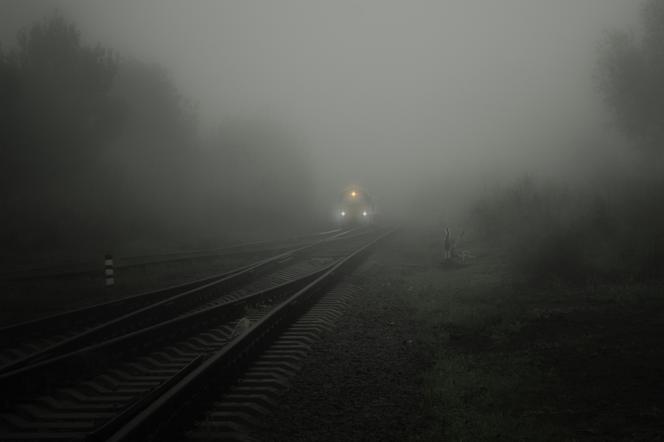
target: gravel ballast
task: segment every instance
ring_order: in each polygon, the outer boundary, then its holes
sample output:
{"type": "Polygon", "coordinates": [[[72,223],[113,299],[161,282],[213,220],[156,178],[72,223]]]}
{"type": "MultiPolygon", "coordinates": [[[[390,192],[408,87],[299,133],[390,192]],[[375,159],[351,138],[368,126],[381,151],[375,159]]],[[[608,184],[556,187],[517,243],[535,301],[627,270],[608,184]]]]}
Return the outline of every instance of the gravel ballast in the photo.
{"type": "Polygon", "coordinates": [[[278,407],[255,436],[260,440],[273,441],[356,441],[365,440],[398,441],[407,440],[422,423],[421,402],[421,375],[428,366],[428,359],[418,344],[416,323],[412,318],[412,312],[403,298],[408,287],[395,287],[394,271],[408,271],[399,265],[400,258],[392,242],[381,247],[353,277],[354,283],[360,288],[351,301],[344,315],[337,322],[334,330],[326,335],[314,347],[288,393],[283,396],[278,407]]]}

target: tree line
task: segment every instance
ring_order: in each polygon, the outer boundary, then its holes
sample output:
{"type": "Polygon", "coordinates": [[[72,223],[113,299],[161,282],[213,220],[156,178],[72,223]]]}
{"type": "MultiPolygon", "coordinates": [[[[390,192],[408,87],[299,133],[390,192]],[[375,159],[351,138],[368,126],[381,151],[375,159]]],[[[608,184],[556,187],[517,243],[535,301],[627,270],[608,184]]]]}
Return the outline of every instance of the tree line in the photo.
{"type": "Polygon", "coordinates": [[[193,106],[178,91],[167,72],[160,66],[122,57],[103,46],[84,43],[76,26],[58,14],[21,30],[12,48],[0,49],[0,237],[7,258],[55,250],[78,254],[139,240],[172,245],[221,240],[228,231],[296,222],[306,216],[309,205],[311,182],[307,158],[287,133],[276,125],[253,121],[221,125],[215,135],[203,139],[197,129],[197,117],[193,106]]]}
{"type": "MultiPolygon", "coordinates": [[[[470,220],[478,234],[503,248],[506,261],[516,270],[516,274],[533,283],[563,282],[581,284],[592,284],[610,281],[629,282],[661,279],[664,275],[664,178],[662,172],[662,158],[664,151],[664,0],[645,0],[642,7],[641,27],[638,33],[616,30],[608,33],[600,50],[597,67],[597,84],[605,101],[615,135],[622,134],[642,164],[637,174],[619,164],[614,167],[614,174],[595,188],[582,190],[566,187],[545,185],[530,178],[521,180],[511,186],[480,199],[472,210],[470,220]]],[[[603,153],[599,148],[595,154],[596,165],[604,162],[603,153]]]]}

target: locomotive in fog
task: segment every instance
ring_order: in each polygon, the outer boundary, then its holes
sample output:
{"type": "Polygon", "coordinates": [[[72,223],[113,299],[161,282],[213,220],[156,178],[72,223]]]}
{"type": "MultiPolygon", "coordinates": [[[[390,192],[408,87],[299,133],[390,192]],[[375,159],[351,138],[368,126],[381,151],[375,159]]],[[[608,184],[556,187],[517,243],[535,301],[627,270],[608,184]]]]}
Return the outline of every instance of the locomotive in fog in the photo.
{"type": "Polygon", "coordinates": [[[375,215],[375,209],[371,198],[366,191],[354,186],[344,190],[338,210],[338,217],[339,221],[342,225],[363,224],[368,224],[374,221],[375,215]]]}

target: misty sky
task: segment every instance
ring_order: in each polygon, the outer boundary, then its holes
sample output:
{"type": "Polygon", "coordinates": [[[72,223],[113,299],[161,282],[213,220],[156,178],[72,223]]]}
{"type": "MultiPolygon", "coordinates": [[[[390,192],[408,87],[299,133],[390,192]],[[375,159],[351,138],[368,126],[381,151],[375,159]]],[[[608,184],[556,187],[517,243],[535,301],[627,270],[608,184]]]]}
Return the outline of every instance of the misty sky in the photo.
{"type": "Polygon", "coordinates": [[[378,195],[407,195],[421,185],[440,179],[447,184],[490,181],[503,172],[539,170],[564,155],[552,148],[558,141],[601,124],[592,78],[598,46],[606,28],[635,26],[639,2],[632,0],[539,0],[323,1],[301,0],[277,1],[174,1],[78,1],[38,2],[0,0],[0,37],[6,46],[18,28],[57,7],[78,25],[87,41],[112,47],[121,54],[160,63],[170,71],[182,93],[196,103],[204,130],[230,117],[244,116],[277,119],[304,138],[317,168],[323,194],[352,182],[360,183],[378,195]]]}

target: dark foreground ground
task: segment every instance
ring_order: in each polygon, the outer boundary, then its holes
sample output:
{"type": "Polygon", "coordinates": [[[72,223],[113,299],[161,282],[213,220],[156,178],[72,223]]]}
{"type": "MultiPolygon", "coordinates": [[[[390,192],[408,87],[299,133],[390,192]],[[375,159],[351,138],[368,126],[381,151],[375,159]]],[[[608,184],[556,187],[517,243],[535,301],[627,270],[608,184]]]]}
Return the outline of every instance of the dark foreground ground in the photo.
{"type": "Polygon", "coordinates": [[[422,373],[430,366],[430,357],[417,338],[419,331],[412,307],[402,295],[401,287],[389,287],[393,278],[385,279],[386,268],[396,266],[390,250],[373,256],[360,273],[359,283],[363,288],[349,305],[345,315],[337,322],[335,330],[314,347],[312,354],[307,359],[303,371],[293,380],[294,385],[273,417],[257,435],[258,440],[277,441],[406,440],[409,434],[424,426],[424,409],[421,401],[422,373]]]}
{"type": "MultiPolygon", "coordinates": [[[[267,441],[482,441],[505,440],[564,441],[664,441],[664,283],[601,285],[583,288],[558,287],[534,288],[518,284],[502,264],[500,250],[484,250],[474,243],[466,246],[474,256],[464,267],[446,268],[440,265],[440,245],[432,235],[405,233],[377,251],[358,277],[361,289],[333,331],[317,344],[276,412],[255,435],[267,441]]],[[[136,290],[176,283],[236,265],[232,259],[189,268],[180,265],[148,273],[122,276],[119,286],[110,291],[73,287],[62,280],[57,286],[3,287],[0,322],[10,322],[116,297],[136,290]]]]}
{"type": "Polygon", "coordinates": [[[438,245],[430,236],[405,234],[377,253],[364,277],[364,291],[354,299],[335,331],[318,344],[282,404],[256,436],[265,441],[433,441],[532,440],[561,441],[664,440],[664,287],[660,284],[633,284],[624,286],[529,288],[515,283],[500,262],[500,252],[468,247],[475,256],[464,268],[444,268],[439,265],[438,245]]]}

